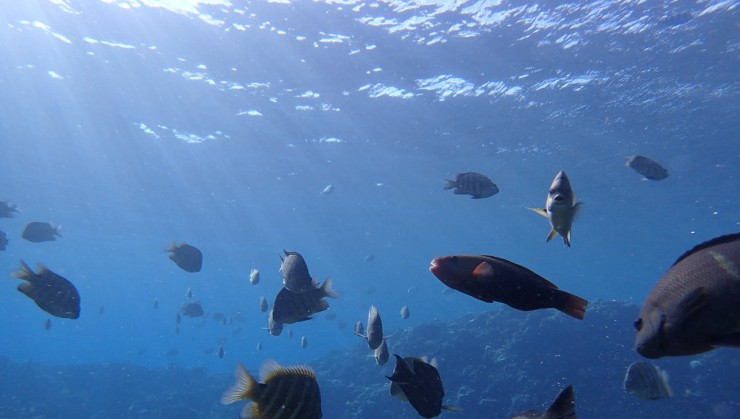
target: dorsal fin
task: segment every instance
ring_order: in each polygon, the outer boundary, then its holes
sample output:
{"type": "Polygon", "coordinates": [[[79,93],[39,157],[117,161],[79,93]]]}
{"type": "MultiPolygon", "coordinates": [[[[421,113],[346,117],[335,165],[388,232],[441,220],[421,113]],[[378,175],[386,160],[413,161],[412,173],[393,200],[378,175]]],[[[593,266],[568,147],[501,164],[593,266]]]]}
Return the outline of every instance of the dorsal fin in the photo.
{"type": "Polygon", "coordinates": [[[484,257],[493,259],[504,264],[517,267],[529,273],[534,276],[539,278],[543,280],[546,285],[555,289],[558,289],[558,287],[550,281],[524,266],[520,265],[516,263],[500,257],[489,255],[480,255],[484,257]]]}
{"type": "Polygon", "coordinates": [[[735,233],[727,235],[721,236],[704,242],[696,246],[690,250],[686,252],[677,259],[672,266],[674,266],[683,260],[691,255],[707,248],[721,244],[729,243],[740,239],[740,233],[735,233]]]}

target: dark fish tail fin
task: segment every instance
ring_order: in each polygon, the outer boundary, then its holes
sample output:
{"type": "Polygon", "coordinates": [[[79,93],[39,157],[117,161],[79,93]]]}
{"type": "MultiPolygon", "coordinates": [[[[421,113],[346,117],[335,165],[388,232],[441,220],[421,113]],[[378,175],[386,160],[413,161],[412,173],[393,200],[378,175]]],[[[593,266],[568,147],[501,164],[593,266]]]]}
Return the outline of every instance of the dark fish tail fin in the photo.
{"type": "Polygon", "coordinates": [[[455,180],[445,180],[445,184],[443,188],[443,190],[447,190],[455,188],[457,185],[457,181],[455,180]]]}
{"type": "Polygon", "coordinates": [[[559,295],[556,300],[558,300],[556,308],[562,312],[579,320],[583,320],[588,303],[588,301],[573,294],[560,290],[554,290],[559,295]]]}
{"type": "Polygon", "coordinates": [[[55,235],[61,237],[62,237],[61,230],[62,226],[60,225],[55,226],[57,227],[53,227],[53,235],[55,235]]]}
{"type": "Polygon", "coordinates": [[[176,242],[174,240],[171,245],[163,251],[168,252],[174,252],[177,248],[176,242]]]}
{"type": "Polygon", "coordinates": [[[236,381],[234,385],[222,395],[221,400],[222,404],[229,404],[243,400],[256,400],[255,390],[258,388],[258,383],[254,378],[242,364],[238,362],[236,372],[236,381]]]}
{"type": "Polygon", "coordinates": [[[30,268],[22,259],[20,261],[21,269],[12,272],[11,275],[12,276],[19,279],[30,280],[34,275],[33,271],[30,268]]]}
{"type": "Polygon", "coordinates": [[[331,277],[328,277],[322,285],[320,289],[323,295],[327,297],[334,298],[339,298],[339,294],[333,289],[333,281],[331,277]]]}
{"type": "Polygon", "coordinates": [[[576,419],[575,404],[575,398],[572,385],[570,385],[560,393],[547,410],[547,414],[546,417],[556,419],[576,419]]]}

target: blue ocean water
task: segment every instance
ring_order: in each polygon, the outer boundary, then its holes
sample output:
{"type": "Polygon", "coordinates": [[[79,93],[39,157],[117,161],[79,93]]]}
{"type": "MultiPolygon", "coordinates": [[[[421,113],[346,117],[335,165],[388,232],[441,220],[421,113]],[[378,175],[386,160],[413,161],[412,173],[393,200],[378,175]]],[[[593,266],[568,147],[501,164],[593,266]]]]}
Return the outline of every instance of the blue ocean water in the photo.
{"type": "Polygon", "coordinates": [[[430,259],[446,254],[493,254],[521,263],[586,300],[625,300],[639,305],[676,257],[700,242],[740,229],[740,159],[738,1],[597,1],[554,4],[492,1],[288,1],[261,2],[176,0],[36,1],[3,3],[0,19],[0,146],[1,200],[16,203],[22,212],[0,223],[11,241],[0,257],[0,273],[17,270],[19,258],[34,266],[41,263],[72,281],[81,292],[82,314],[79,320],[52,319],[52,328],[43,329],[49,316],[16,290],[14,278],[0,282],[3,340],[0,355],[15,361],[67,366],[127,362],[146,367],[204,368],[210,374],[230,373],[238,360],[255,372],[266,357],[288,364],[309,362],[358,344],[350,329],[375,304],[388,331],[502,308],[458,294],[445,295],[443,285],[428,270],[430,259]],[[267,315],[258,311],[260,295],[272,302],[281,286],[280,259],[283,249],[300,251],[317,279],[332,278],[341,297],[313,320],[289,326],[279,338],[267,334],[267,315]],[[525,208],[543,206],[551,180],[560,169],[566,171],[583,206],[572,232],[571,249],[558,237],[547,244],[548,222],[525,208]],[[464,170],[486,173],[502,192],[478,201],[441,190],[445,180],[464,170]],[[163,251],[174,241],[190,243],[204,251],[203,271],[192,275],[179,269],[163,251]],[[671,175],[663,181],[646,181],[624,165],[626,155],[642,154],[661,162],[671,175]],[[23,226],[33,220],[61,225],[62,239],[34,244],[21,239],[23,226]],[[189,287],[208,313],[204,318],[184,318],[177,335],[175,319],[189,287]],[[252,286],[247,279],[252,268],[261,270],[261,283],[252,286]],[[397,314],[405,304],[413,314],[405,321],[397,314]],[[308,348],[299,348],[300,336],[308,337],[308,348]],[[225,326],[216,312],[235,320],[225,326]],[[225,358],[215,356],[223,345],[225,358]]]}

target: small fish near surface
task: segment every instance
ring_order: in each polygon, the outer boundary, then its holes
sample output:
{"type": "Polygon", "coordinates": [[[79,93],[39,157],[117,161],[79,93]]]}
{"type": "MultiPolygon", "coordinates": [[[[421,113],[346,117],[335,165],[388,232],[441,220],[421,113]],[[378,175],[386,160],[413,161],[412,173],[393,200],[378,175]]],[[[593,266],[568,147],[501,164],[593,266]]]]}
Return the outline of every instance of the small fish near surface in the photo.
{"type": "Polygon", "coordinates": [[[16,205],[10,204],[4,201],[0,201],[0,218],[14,218],[14,214],[18,212],[19,212],[16,205]]]}
{"type": "Polygon", "coordinates": [[[669,175],[667,170],[659,163],[643,156],[637,155],[626,157],[626,161],[625,166],[633,169],[638,173],[642,175],[647,179],[656,181],[666,179],[669,175]]]}
{"type": "Polygon", "coordinates": [[[54,226],[47,222],[30,222],[25,227],[22,233],[22,238],[28,241],[36,243],[50,241],[55,241],[57,237],[62,237],[60,233],[61,226],[54,226]]]}
{"type": "Polygon", "coordinates": [[[260,271],[257,269],[252,269],[250,273],[249,280],[252,285],[256,285],[259,283],[260,279],[260,271]]]}
{"type": "Polygon", "coordinates": [[[40,308],[56,317],[75,319],[79,318],[80,312],[80,296],[78,291],[71,282],[42,265],[37,273],[33,272],[26,263],[20,260],[21,269],[12,273],[15,278],[22,279],[28,281],[18,285],[18,290],[33,300],[40,308]]]}
{"type": "Polygon", "coordinates": [[[201,271],[202,266],[202,251],[195,247],[182,242],[179,246],[174,242],[166,251],[170,253],[169,258],[179,266],[179,267],[187,272],[193,273],[201,271]]]}
{"type": "Polygon", "coordinates": [[[459,195],[471,195],[472,199],[481,199],[493,196],[499,192],[497,185],[489,178],[482,174],[473,172],[457,173],[454,180],[446,180],[446,183],[443,189],[445,190],[454,189],[454,194],[459,195]]]}
{"type": "Polygon", "coordinates": [[[645,362],[634,362],[628,367],[623,384],[624,390],[641,400],[657,400],[672,397],[673,393],[668,383],[668,374],[655,365],[645,362]]]}
{"type": "Polygon", "coordinates": [[[396,365],[391,376],[385,376],[391,381],[390,394],[393,396],[410,403],[420,416],[427,418],[439,416],[443,410],[461,410],[456,407],[443,405],[444,393],[443,385],[437,368],[424,360],[419,358],[409,357],[402,358],[395,353],[396,365]]]}
{"type": "Polygon", "coordinates": [[[6,233],[2,231],[0,231],[0,250],[5,251],[8,243],[9,243],[6,233]]]}
{"type": "Polygon", "coordinates": [[[546,411],[531,410],[515,415],[508,419],[577,419],[575,408],[575,397],[572,385],[570,385],[560,392],[560,393],[546,411]]]}
{"type": "Polygon", "coordinates": [[[260,375],[263,383],[259,383],[240,362],[237,365],[235,385],[224,393],[221,400],[223,404],[229,404],[239,401],[252,401],[251,407],[247,404],[242,411],[241,417],[256,419],[279,419],[288,418],[317,419],[322,418],[321,399],[320,390],[316,375],[310,367],[305,365],[283,366],[272,360],[267,360],[262,366],[260,375]]]}
{"type": "Polygon", "coordinates": [[[369,348],[373,350],[377,349],[383,342],[383,332],[382,321],[379,312],[375,306],[371,306],[369,310],[368,317],[367,336],[367,340],[369,348]]]}
{"type": "Polygon", "coordinates": [[[317,284],[312,278],[310,274],[305,260],[301,254],[297,252],[287,251],[284,250],[285,257],[282,261],[279,271],[283,274],[283,283],[285,287],[292,292],[301,293],[310,291],[316,288],[317,284]]]}
{"type": "Polygon", "coordinates": [[[669,356],[695,355],[721,347],[740,348],[740,272],[740,232],[715,238],[698,245],[678,258],[656,285],[647,298],[635,323],[636,332],[635,347],[639,354],[651,359],[669,356]]]}
{"type": "Polygon", "coordinates": [[[182,304],[181,313],[186,316],[193,318],[200,317],[204,315],[204,311],[201,305],[198,301],[189,301],[182,304]]]}
{"type": "Polygon", "coordinates": [[[519,310],[528,311],[546,308],[554,308],[579,320],[583,320],[588,302],[584,299],[559,289],[556,285],[525,267],[499,257],[484,255],[454,255],[434,258],[431,263],[430,271],[447,286],[485,302],[500,302],[519,310]]]}
{"type": "Polygon", "coordinates": [[[582,202],[576,202],[576,198],[571,187],[570,181],[564,172],[560,170],[557,174],[550,187],[546,201],[545,208],[528,208],[531,210],[547,218],[552,228],[546,240],[548,243],[557,234],[561,235],[566,245],[570,248],[570,235],[574,219],[582,206],[582,202]]]}
{"type": "Polygon", "coordinates": [[[312,315],[323,311],[329,308],[329,304],[323,297],[338,298],[338,294],[334,291],[331,278],[327,278],[325,282],[319,287],[305,292],[294,292],[286,288],[282,288],[276,297],[273,306],[272,314],[275,322],[290,324],[310,319],[312,315]]]}

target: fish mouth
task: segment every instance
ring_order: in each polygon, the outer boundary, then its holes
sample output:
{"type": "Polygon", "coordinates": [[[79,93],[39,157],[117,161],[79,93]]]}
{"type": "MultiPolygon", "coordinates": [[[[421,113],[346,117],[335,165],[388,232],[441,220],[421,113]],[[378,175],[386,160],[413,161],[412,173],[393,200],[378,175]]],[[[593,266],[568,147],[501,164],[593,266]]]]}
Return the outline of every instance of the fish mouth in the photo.
{"type": "Polygon", "coordinates": [[[438,258],[434,258],[430,263],[429,271],[436,276],[440,272],[441,268],[438,258]]]}

